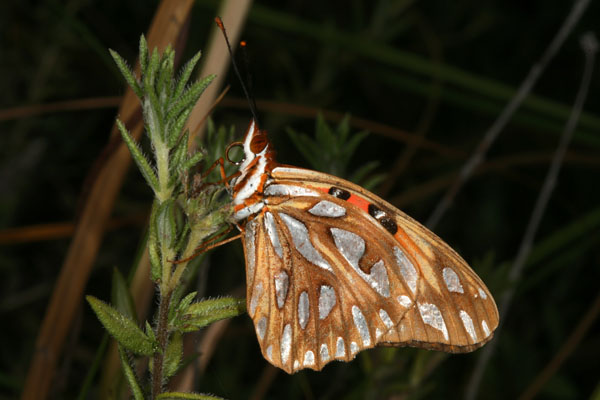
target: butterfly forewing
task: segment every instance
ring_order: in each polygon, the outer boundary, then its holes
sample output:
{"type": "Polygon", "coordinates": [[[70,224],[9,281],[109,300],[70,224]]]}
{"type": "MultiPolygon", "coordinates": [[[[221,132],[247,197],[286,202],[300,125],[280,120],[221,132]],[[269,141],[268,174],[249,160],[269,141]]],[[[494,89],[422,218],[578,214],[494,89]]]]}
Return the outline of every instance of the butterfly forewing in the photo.
{"type": "MultiPolygon", "coordinates": [[[[244,146],[251,148],[254,144],[259,154],[246,150],[246,156],[264,157],[266,162],[246,160],[247,166],[234,192],[246,257],[248,311],[253,320],[262,353],[272,364],[290,373],[306,368],[318,370],[332,360],[350,361],[359,351],[379,345],[411,346],[454,352],[472,351],[490,340],[498,322],[498,312],[488,289],[460,256],[434,234],[396,208],[356,185],[331,175],[293,167],[282,166],[273,161],[267,142],[253,143],[252,138],[256,131],[252,122],[244,146]]],[[[263,132],[257,132],[262,139],[266,138],[263,132]]]]}

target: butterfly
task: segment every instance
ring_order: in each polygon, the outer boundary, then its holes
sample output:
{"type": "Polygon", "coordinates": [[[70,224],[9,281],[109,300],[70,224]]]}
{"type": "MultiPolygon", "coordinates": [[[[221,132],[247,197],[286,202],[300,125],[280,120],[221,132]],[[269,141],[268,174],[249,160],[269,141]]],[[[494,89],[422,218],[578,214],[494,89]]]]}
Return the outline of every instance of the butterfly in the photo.
{"type": "Polygon", "coordinates": [[[328,174],[281,164],[275,161],[274,151],[266,133],[252,119],[243,141],[231,144],[243,147],[244,155],[238,174],[231,182],[234,211],[233,217],[241,231],[246,263],[247,295],[247,311],[252,319],[263,356],[273,365],[291,374],[306,368],[320,370],[331,361],[351,361],[359,351],[380,345],[407,346],[457,353],[473,351],[491,340],[499,321],[497,307],[487,287],[460,256],[436,235],[401,211],[358,185],[328,174]]]}

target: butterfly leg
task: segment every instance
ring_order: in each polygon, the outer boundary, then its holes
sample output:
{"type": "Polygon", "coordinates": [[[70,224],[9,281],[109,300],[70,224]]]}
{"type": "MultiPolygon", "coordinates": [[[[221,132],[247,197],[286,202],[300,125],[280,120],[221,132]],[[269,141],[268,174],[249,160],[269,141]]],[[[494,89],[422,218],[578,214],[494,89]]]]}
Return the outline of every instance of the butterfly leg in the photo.
{"type": "Polygon", "coordinates": [[[229,226],[226,230],[218,234],[214,237],[203,243],[197,247],[192,255],[183,259],[170,261],[174,264],[178,264],[182,263],[187,262],[198,256],[203,253],[220,246],[235,240],[241,237],[241,234],[225,239],[221,239],[231,232],[234,226],[229,226]]]}

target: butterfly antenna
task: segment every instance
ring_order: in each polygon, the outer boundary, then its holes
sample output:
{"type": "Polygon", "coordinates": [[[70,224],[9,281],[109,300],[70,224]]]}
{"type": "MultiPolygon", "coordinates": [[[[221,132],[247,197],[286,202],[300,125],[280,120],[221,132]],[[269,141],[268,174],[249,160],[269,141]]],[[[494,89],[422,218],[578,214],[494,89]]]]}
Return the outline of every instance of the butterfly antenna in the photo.
{"type": "Polygon", "coordinates": [[[252,94],[249,100],[251,100],[253,104],[254,110],[257,110],[256,101],[254,94],[253,87],[253,78],[252,74],[250,70],[250,63],[248,58],[247,45],[247,41],[241,41],[240,46],[242,53],[244,65],[245,66],[247,86],[251,94],[252,94]]]}
{"type": "MultiPolygon", "coordinates": [[[[223,22],[220,17],[216,17],[215,22],[222,32],[225,39],[232,63],[232,65],[240,83],[246,97],[252,114],[254,119],[259,126],[256,106],[255,102],[254,97],[250,95],[248,90],[242,78],[238,68],[237,64],[234,59],[232,50],[223,22]]],[[[245,47],[246,42],[241,42],[242,47],[245,47]]]]}

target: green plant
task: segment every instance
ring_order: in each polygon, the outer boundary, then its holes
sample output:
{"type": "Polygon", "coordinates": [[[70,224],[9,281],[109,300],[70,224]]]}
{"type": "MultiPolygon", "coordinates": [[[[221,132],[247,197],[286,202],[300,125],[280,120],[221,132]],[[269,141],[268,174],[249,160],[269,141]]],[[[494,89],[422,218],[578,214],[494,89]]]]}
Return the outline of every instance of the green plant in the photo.
{"type": "MultiPolygon", "coordinates": [[[[196,291],[182,296],[182,276],[198,246],[222,232],[228,225],[231,209],[224,185],[206,182],[208,174],[194,174],[194,168],[200,161],[209,161],[208,151],[188,152],[189,133],[184,127],[193,107],[214,76],[209,76],[188,85],[192,72],[200,57],[199,52],[182,69],[178,78],[174,77],[174,50],[168,47],[161,56],[156,48],[150,52],[142,35],[139,46],[141,71],[139,80],[116,51],[111,54],[124,77],[141,102],[146,129],[154,158],[153,163],[148,159],[121,121],[117,120],[120,132],[143,176],[155,194],[149,224],[148,246],[151,264],[151,279],[156,284],[159,302],[154,327],[146,321],[144,329],[139,327],[132,312],[123,312],[133,307],[114,307],[89,295],[87,300],[106,329],[118,341],[123,371],[135,399],[144,399],[144,385],[139,382],[130,364],[130,354],[150,357],[151,395],[154,399],[178,398],[195,399],[216,398],[209,395],[163,392],[164,384],[178,369],[182,360],[182,334],[199,329],[218,320],[238,315],[245,311],[245,300],[228,297],[194,302],[196,291]]],[[[222,148],[223,142],[210,126],[212,143],[222,148]]],[[[125,299],[124,304],[132,302],[125,299]]]]}

